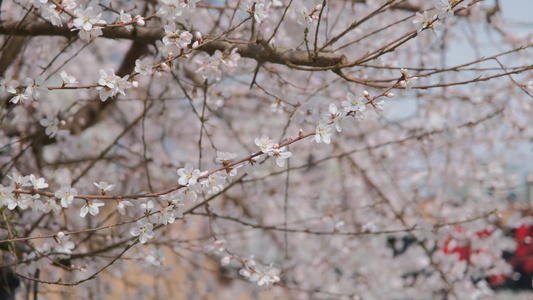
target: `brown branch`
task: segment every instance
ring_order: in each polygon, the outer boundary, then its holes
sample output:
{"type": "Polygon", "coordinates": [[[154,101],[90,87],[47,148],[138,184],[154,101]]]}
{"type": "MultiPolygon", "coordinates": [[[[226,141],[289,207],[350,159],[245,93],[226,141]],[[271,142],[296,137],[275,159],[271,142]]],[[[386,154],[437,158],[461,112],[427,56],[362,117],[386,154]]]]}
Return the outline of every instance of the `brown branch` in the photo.
{"type": "MultiPolygon", "coordinates": [[[[236,47],[238,48],[238,52],[242,57],[251,58],[263,62],[269,62],[281,64],[288,64],[319,67],[330,67],[347,63],[347,59],[345,55],[328,53],[320,53],[311,59],[308,56],[306,51],[288,49],[278,50],[273,53],[269,53],[263,46],[256,44],[235,44],[225,41],[210,41],[206,38],[205,44],[196,49],[212,54],[217,50],[222,51],[236,47]]],[[[37,36],[41,35],[54,36],[62,36],[70,38],[77,36],[77,31],[70,31],[66,25],[59,27],[43,22],[26,22],[16,26],[20,23],[16,21],[7,21],[0,23],[0,34],[12,34],[16,36],[37,36]]],[[[153,44],[164,37],[164,30],[160,28],[150,28],[136,27],[135,30],[129,31],[124,28],[104,28],[102,37],[113,39],[126,39],[145,44],[153,44]]]]}

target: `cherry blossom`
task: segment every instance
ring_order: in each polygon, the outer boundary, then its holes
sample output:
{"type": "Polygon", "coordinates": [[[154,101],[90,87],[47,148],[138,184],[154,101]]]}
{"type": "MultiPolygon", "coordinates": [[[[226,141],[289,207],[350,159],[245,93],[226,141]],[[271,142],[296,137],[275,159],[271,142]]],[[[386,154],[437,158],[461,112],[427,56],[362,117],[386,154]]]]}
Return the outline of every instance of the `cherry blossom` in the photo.
{"type": "Polygon", "coordinates": [[[211,244],[205,247],[204,250],[207,252],[211,252],[217,254],[223,253],[225,250],[226,240],[222,239],[223,240],[216,240],[211,244]]]}
{"type": "Polygon", "coordinates": [[[27,78],[25,81],[26,88],[25,93],[28,97],[29,99],[30,95],[34,100],[38,100],[40,98],[41,94],[48,90],[45,84],[44,83],[45,80],[43,76],[38,76],[35,80],[31,78],[27,78]]]}
{"type": "Polygon", "coordinates": [[[438,12],[438,18],[441,20],[446,19],[450,20],[453,19],[454,15],[453,9],[452,9],[451,5],[448,0],[434,0],[434,5],[438,12]]]}
{"type": "Polygon", "coordinates": [[[307,10],[305,7],[301,7],[294,10],[298,18],[297,20],[298,24],[303,25],[307,25],[305,26],[311,25],[313,20],[310,14],[308,14],[307,10]]]}
{"type": "Polygon", "coordinates": [[[249,159],[245,166],[245,171],[248,175],[252,176],[257,172],[260,170],[260,163],[264,160],[264,156],[260,155],[249,159]]]}
{"type": "Polygon", "coordinates": [[[63,82],[63,86],[69,85],[73,85],[78,83],[75,77],[67,74],[68,73],[64,70],[63,70],[59,73],[63,82]]]}
{"type": "Polygon", "coordinates": [[[178,197],[184,201],[192,201],[192,202],[196,201],[198,197],[198,193],[195,185],[190,185],[186,188],[180,189],[178,192],[178,197]]]}
{"type": "Polygon", "coordinates": [[[126,200],[118,200],[117,210],[121,215],[125,215],[127,207],[133,206],[133,205],[130,201],[126,200]]]}
{"type": "Polygon", "coordinates": [[[12,80],[11,77],[5,77],[0,80],[0,91],[2,92],[6,91],[12,94],[16,94],[17,92],[16,88],[19,86],[19,82],[16,80],[12,80]]]}
{"type": "MultiPolygon", "coordinates": [[[[121,10],[120,12],[119,19],[119,23],[124,24],[126,24],[132,22],[133,18],[132,18],[131,14],[128,14],[123,11],[125,10],[121,10]]],[[[129,31],[134,27],[131,25],[126,25],[125,28],[129,31]]]]}
{"type": "Polygon", "coordinates": [[[282,147],[280,148],[276,147],[277,143],[273,148],[271,152],[267,153],[271,156],[276,157],[276,164],[280,167],[284,167],[287,159],[292,156],[292,152],[286,151],[286,147],[282,147]]]}
{"type": "Polygon", "coordinates": [[[178,176],[180,176],[178,183],[182,185],[193,185],[197,183],[198,177],[205,175],[208,171],[202,172],[199,170],[194,168],[193,164],[191,162],[187,162],[184,168],[180,168],[177,172],[178,176]]]}
{"type": "Polygon", "coordinates": [[[272,6],[277,7],[282,7],[283,5],[282,1],[280,0],[269,0],[269,2],[267,6],[268,7],[272,6]]]}
{"type": "Polygon", "coordinates": [[[40,208],[42,212],[47,213],[48,213],[52,210],[55,214],[59,214],[61,210],[61,206],[57,205],[57,204],[55,200],[56,199],[50,198],[46,200],[46,202],[42,204],[40,208]]]}
{"type": "Polygon", "coordinates": [[[214,160],[218,163],[220,163],[224,165],[228,165],[230,161],[236,158],[237,156],[237,154],[235,153],[231,153],[227,152],[217,151],[217,158],[214,160]]]}
{"type": "Polygon", "coordinates": [[[79,33],[80,38],[86,41],[88,41],[92,38],[102,35],[102,28],[94,25],[104,25],[106,22],[100,19],[102,14],[95,11],[92,6],[89,6],[85,9],[79,8],[74,11],[74,13],[77,17],[73,20],[72,24],[76,29],[80,30],[79,33]]]}
{"type": "Polygon", "coordinates": [[[162,265],[165,260],[166,256],[165,253],[165,249],[162,247],[157,248],[153,247],[150,247],[148,256],[146,256],[145,261],[152,265],[153,266],[157,267],[162,265]]]}
{"type": "Polygon", "coordinates": [[[104,181],[98,182],[100,183],[93,182],[94,186],[96,186],[100,191],[102,195],[106,195],[107,191],[111,191],[115,188],[116,184],[108,184],[108,183],[104,181]]]}
{"type": "MultiPolygon", "coordinates": [[[[0,215],[3,222],[0,244],[15,246],[2,248],[6,275],[14,274],[24,286],[15,288],[15,298],[46,297],[49,289],[99,299],[118,291],[141,298],[254,298],[313,299],[317,298],[362,299],[479,299],[506,298],[507,285],[533,276],[533,223],[528,192],[533,183],[531,146],[533,114],[533,56],[530,33],[515,25],[530,21],[510,9],[508,2],[447,0],[421,1],[286,1],[282,0],[232,1],[166,0],[147,2],[123,1],[25,0],[3,2],[1,31],[5,41],[2,50],[0,88],[4,101],[0,114],[0,215]],[[136,281],[134,286],[112,284],[117,277],[129,283],[132,276],[147,277],[140,271],[157,277],[155,281],[136,281]],[[181,279],[182,285],[164,284],[164,277],[181,279]]],[[[531,4],[524,0],[520,7],[527,12],[531,4]]]]}
{"type": "Polygon", "coordinates": [[[203,191],[207,193],[208,194],[217,194],[224,189],[224,186],[223,186],[226,181],[226,177],[222,175],[218,172],[208,176],[208,178],[201,181],[200,182],[202,186],[203,191]]]}
{"type": "Polygon", "coordinates": [[[42,17],[49,21],[55,26],[61,26],[63,25],[61,15],[63,11],[60,9],[58,10],[56,5],[54,4],[48,4],[42,11],[42,17]]]}
{"type": "Polygon", "coordinates": [[[254,17],[255,21],[259,24],[263,21],[262,20],[268,17],[268,11],[267,11],[264,3],[257,3],[253,4],[248,4],[244,10],[254,17]]]}
{"type": "Polygon", "coordinates": [[[434,19],[434,17],[432,17],[428,11],[424,11],[421,15],[418,11],[415,15],[415,20],[413,20],[414,25],[415,24],[418,24],[417,31],[419,33],[431,23],[434,19]]]}
{"type": "Polygon", "coordinates": [[[86,200],[86,202],[83,206],[80,211],[80,216],[83,218],[89,213],[94,216],[96,216],[99,212],[99,207],[104,205],[106,204],[99,200],[86,200]]]}
{"type": "Polygon", "coordinates": [[[379,100],[381,101],[371,102],[370,104],[376,113],[377,114],[379,115],[380,114],[384,111],[383,105],[385,101],[383,100],[379,100]]]}
{"type": "Polygon", "coordinates": [[[170,24],[172,25],[167,25],[163,28],[165,28],[165,36],[162,40],[165,46],[166,46],[167,54],[172,55],[179,55],[182,49],[187,47],[191,43],[192,39],[192,34],[187,31],[181,31],[177,29],[174,23],[170,24]]]}
{"type": "Polygon", "coordinates": [[[146,203],[142,203],[140,206],[140,209],[142,213],[146,215],[150,215],[154,210],[154,204],[152,200],[150,200],[146,203]]]}
{"type": "Polygon", "coordinates": [[[49,114],[46,116],[47,117],[40,120],[40,125],[46,128],[45,131],[46,135],[52,138],[55,137],[59,130],[59,120],[56,116],[49,114]]]}
{"type": "Polygon", "coordinates": [[[19,188],[27,186],[31,186],[30,180],[29,176],[23,176],[14,172],[13,171],[13,176],[7,175],[7,176],[15,186],[15,189],[19,189],[19,188]]]}
{"type": "Polygon", "coordinates": [[[55,198],[60,199],[61,205],[62,207],[67,208],[71,205],[74,199],[77,195],[77,191],[68,184],[61,184],[61,189],[56,191],[55,194],[55,198]]]}
{"type": "Polygon", "coordinates": [[[49,186],[48,183],[46,183],[44,178],[37,178],[34,174],[30,174],[29,179],[29,180],[31,184],[35,190],[47,188],[49,186]]]}
{"type": "Polygon", "coordinates": [[[314,140],[317,143],[323,143],[321,142],[328,144],[331,142],[331,134],[332,126],[331,126],[326,123],[322,122],[321,124],[317,125],[315,133],[314,140]]]}
{"type": "Polygon", "coordinates": [[[7,206],[8,202],[9,200],[9,202],[13,201],[13,200],[14,194],[13,196],[12,192],[14,188],[10,186],[8,186],[6,187],[0,184],[0,208],[7,206]]]}
{"type": "Polygon", "coordinates": [[[134,70],[142,75],[150,75],[152,71],[152,65],[146,62],[139,59],[138,58],[135,62],[135,66],[136,65],[134,70]]]}
{"type": "Polygon", "coordinates": [[[238,65],[238,61],[239,61],[241,57],[239,53],[237,53],[238,49],[239,48],[234,48],[228,55],[224,56],[222,62],[220,66],[223,71],[227,73],[231,73],[235,71],[235,69],[238,65]]]}
{"type": "Polygon", "coordinates": [[[75,244],[71,241],[70,240],[70,236],[66,236],[60,232],[57,236],[56,240],[57,244],[55,245],[54,250],[56,253],[67,254],[71,254],[73,249],[75,248],[75,244]]]}
{"type": "Polygon", "coordinates": [[[170,23],[174,22],[177,18],[181,16],[183,12],[185,6],[183,4],[181,0],[162,0],[162,6],[158,9],[157,14],[157,16],[165,18],[169,23],[170,23]]]}
{"type": "Polygon", "coordinates": [[[261,138],[256,138],[254,142],[255,142],[255,145],[257,145],[263,153],[267,153],[271,152],[273,147],[274,147],[275,143],[272,139],[271,141],[267,135],[263,135],[261,138]]]}
{"type": "Polygon", "coordinates": [[[153,226],[146,218],[144,218],[136,222],[136,227],[131,228],[130,232],[132,236],[138,236],[139,240],[142,244],[146,243],[147,240],[152,238],[154,237],[153,226]]]}

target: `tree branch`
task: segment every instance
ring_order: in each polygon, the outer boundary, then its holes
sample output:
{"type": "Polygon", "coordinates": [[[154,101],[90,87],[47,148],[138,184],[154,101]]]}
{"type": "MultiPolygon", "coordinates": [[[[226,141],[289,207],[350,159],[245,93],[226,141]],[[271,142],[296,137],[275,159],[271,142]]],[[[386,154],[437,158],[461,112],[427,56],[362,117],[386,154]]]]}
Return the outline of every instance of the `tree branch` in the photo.
{"type": "MultiPolygon", "coordinates": [[[[288,49],[278,50],[273,53],[269,53],[263,46],[256,44],[250,44],[249,42],[235,43],[224,41],[217,41],[206,39],[205,43],[196,49],[212,54],[217,50],[222,51],[236,47],[241,57],[251,58],[260,62],[268,62],[280,64],[287,64],[317,67],[331,67],[339,64],[343,64],[347,63],[346,55],[330,53],[320,53],[311,59],[308,56],[306,51],[288,49]]],[[[77,31],[70,31],[67,26],[59,27],[43,22],[27,22],[19,24],[19,21],[8,21],[0,23],[0,35],[12,34],[18,36],[37,36],[41,35],[54,36],[63,36],[69,38],[77,36],[77,31]]],[[[145,44],[153,44],[164,37],[164,30],[160,28],[150,28],[136,27],[135,30],[128,31],[124,28],[102,28],[103,33],[102,37],[113,39],[126,39],[145,44]]]]}

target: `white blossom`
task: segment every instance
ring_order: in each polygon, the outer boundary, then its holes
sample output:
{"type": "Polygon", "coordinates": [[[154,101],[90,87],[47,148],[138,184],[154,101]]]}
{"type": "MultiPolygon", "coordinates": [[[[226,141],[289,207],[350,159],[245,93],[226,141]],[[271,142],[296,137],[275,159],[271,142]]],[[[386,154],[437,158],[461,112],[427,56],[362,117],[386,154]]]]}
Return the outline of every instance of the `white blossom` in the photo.
{"type": "Polygon", "coordinates": [[[63,85],[70,85],[77,84],[78,82],[74,76],[68,75],[66,71],[65,72],[64,70],[59,73],[63,82],[63,85]]]}
{"type": "Polygon", "coordinates": [[[253,14],[255,20],[259,25],[262,21],[262,20],[268,17],[268,11],[267,11],[264,3],[255,3],[255,7],[254,9],[253,4],[250,4],[246,6],[245,11],[251,14],[253,14]]]}
{"type": "Polygon", "coordinates": [[[273,147],[275,143],[272,139],[271,141],[267,135],[263,135],[261,138],[256,138],[254,142],[260,149],[263,153],[267,153],[271,152],[273,147]]]}
{"type": "Polygon", "coordinates": [[[165,248],[163,247],[156,248],[154,247],[150,247],[149,254],[150,255],[146,256],[145,261],[149,263],[151,265],[157,267],[161,266],[166,257],[165,256],[165,248]]]}
{"type": "Polygon", "coordinates": [[[306,8],[304,7],[300,7],[302,8],[295,9],[294,11],[297,16],[297,20],[298,24],[307,26],[312,24],[313,19],[311,17],[308,13],[306,8]]]}
{"type": "Polygon", "coordinates": [[[181,31],[177,29],[174,23],[164,26],[165,31],[165,35],[162,39],[163,43],[166,47],[167,54],[173,55],[177,55],[181,53],[182,49],[186,48],[191,43],[192,39],[192,34],[187,31],[181,31]]]}
{"type": "Polygon", "coordinates": [[[65,254],[71,254],[73,249],[75,248],[75,244],[71,241],[70,240],[70,236],[61,235],[63,236],[58,235],[56,238],[57,245],[53,248],[55,252],[65,254]]]}
{"type": "Polygon", "coordinates": [[[199,170],[194,168],[193,164],[191,162],[187,162],[184,168],[180,168],[177,172],[180,177],[178,181],[179,185],[195,185],[199,177],[204,175],[208,173],[206,172],[208,171],[202,172],[199,170]]]}
{"type": "Polygon", "coordinates": [[[276,162],[279,167],[284,167],[285,165],[286,159],[287,159],[292,156],[292,153],[288,151],[284,150],[286,149],[286,147],[282,147],[280,148],[274,147],[271,152],[267,153],[270,155],[268,156],[272,156],[276,157],[276,162]]]}
{"type": "Polygon", "coordinates": [[[74,12],[76,16],[73,21],[72,24],[76,29],[80,30],[78,34],[82,40],[87,41],[98,36],[102,35],[101,27],[94,25],[104,25],[107,23],[105,21],[100,19],[102,14],[95,11],[92,6],[88,6],[85,10],[81,8],[76,9],[74,12]]]}
{"type": "Polygon", "coordinates": [[[102,181],[98,183],[94,182],[92,183],[98,188],[99,188],[102,195],[106,195],[107,191],[111,191],[115,188],[116,184],[108,184],[107,182],[103,181],[102,181]]]}
{"type": "Polygon", "coordinates": [[[66,208],[70,206],[77,195],[77,191],[68,184],[61,184],[61,189],[55,192],[55,198],[60,199],[61,205],[62,207],[66,208]]]}
{"type": "Polygon", "coordinates": [[[131,228],[130,233],[133,236],[139,236],[139,240],[142,244],[146,243],[147,240],[153,238],[154,236],[153,228],[153,224],[149,223],[147,219],[145,218],[141,218],[143,219],[137,221],[136,226],[136,227],[131,228]]]}
{"type": "Polygon", "coordinates": [[[125,215],[125,214],[127,207],[132,206],[134,205],[129,201],[125,200],[118,200],[117,210],[121,215],[125,215]]]}
{"type": "Polygon", "coordinates": [[[45,134],[51,138],[55,137],[59,130],[59,119],[55,116],[51,114],[47,114],[45,118],[41,119],[39,123],[40,123],[41,126],[45,127],[45,134]]]}
{"type": "Polygon", "coordinates": [[[29,180],[31,184],[35,190],[46,188],[49,186],[48,183],[46,183],[44,178],[37,178],[34,174],[30,174],[29,179],[29,180]]]}
{"type": "MultiPolygon", "coordinates": [[[[119,16],[119,23],[122,24],[127,24],[131,22],[132,22],[133,19],[131,14],[125,13],[123,9],[121,9],[119,16]]],[[[134,27],[131,25],[125,25],[124,27],[129,31],[134,27]]]]}
{"type": "Polygon", "coordinates": [[[80,216],[83,218],[89,213],[94,216],[96,216],[99,212],[99,207],[105,205],[104,203],[98,200],[86,200],[86,201],[85,205],[81,208],[80,212],[80,216]]]}
{"type": "Polygon", "coordinates": [[[61,206],[57,205],[55,199],[51,198],[49,198],[46,202],[42,204],[41,209],[44,213],[48,213],[52,210],[55,214],[59,214],[61,209],[61,206]]]}
{"type": "Polygon", "coordinates": [[[142,75],[150,75],[152,71],[152,65],[143,60],[137,59],[135,62],[135,66],[136,64],[134,71],[137,72],[142,75]]]}
{"type": "Polygon", "coordinates": [[[47,91],[48,91],[48,89],[44,83],[45,79],[43,76],[38,76],[35,80],[31,78],[27,78],[25,81],[26,88],[25,93],[29,98],[31,96],[34,100],[38,100],[40,98],[41,94],[47,91]]]}
{"type": "Polygon", "coordinates": [[[237,156],[237,154],[235,153],[231,153],[227,152],[217,151],[217,158],[215,159],[216,163],[220,163],[224,165],[228,165],[230,161],[236,158],[237,156]]]}
{"type": "Polygon", "coordinates": [[[321,122],[316,128],[314,139],[315,143],[323,143],[321,142],[328,144],[331,142],[331,130],[332,126],[328,125],[326,124],[328,123],[321,122]]]}

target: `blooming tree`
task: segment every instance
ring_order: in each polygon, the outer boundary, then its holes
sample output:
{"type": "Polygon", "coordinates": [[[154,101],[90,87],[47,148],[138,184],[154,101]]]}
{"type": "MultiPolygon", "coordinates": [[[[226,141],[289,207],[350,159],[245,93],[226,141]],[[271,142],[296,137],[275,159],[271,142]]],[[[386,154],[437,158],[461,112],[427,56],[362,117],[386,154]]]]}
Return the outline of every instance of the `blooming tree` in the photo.
{"type": "Polygon", "coordinates": [[[132,298],[230,298],[243,294],[272,298],[421,299],[435,298],[464,299],[491,297],[496,283],[511,276],[518,263],[504,261],[503,252],[512,253],[518,245],[508,231],[532,225],[531,217],[506,199],[508,189],[521,182],[511,166],[526,165],[533,137],[533,93],[532,34],[518,32],[507,21],[497,2],[474,0],[399,1],[187,0],[132,1],[39,0],[1,1],[0,89],[2,102],[0,113],[0,248],[3,254],[2,273],[20,284],[4,288],[8,296],[68,291],[92,299],[103,299],[117,292],[132,298]]]}

